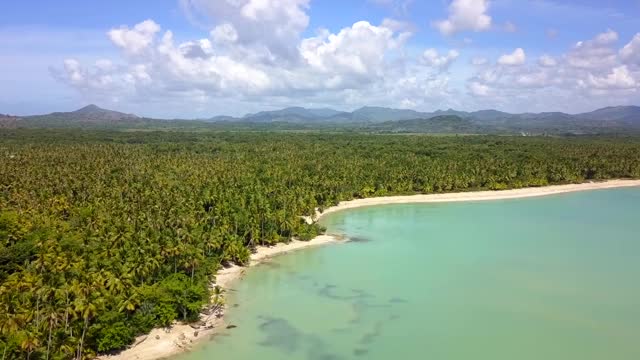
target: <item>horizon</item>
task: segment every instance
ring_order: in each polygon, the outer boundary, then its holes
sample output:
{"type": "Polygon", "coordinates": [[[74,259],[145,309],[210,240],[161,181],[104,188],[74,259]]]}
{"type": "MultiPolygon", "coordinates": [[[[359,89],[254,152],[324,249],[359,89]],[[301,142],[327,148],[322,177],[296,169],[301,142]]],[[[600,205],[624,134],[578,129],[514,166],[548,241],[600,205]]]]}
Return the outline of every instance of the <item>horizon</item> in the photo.
{"type": "Polygon", "coordinates": [[[33,0],[0,4],[0,10],[5,16],[0,27],[1,66],[0,81],[10,85],[0,89],[0,112],[20,116],[68,111],[94,102],[105,108],[152,118],[179,118],[200,119],[215,116],[235,116],[290,107],[327,108],[348,112],[367,106],[431,112],[446,108],[469,112],[490,109],[511,113],[563,112],[574,115],[606,107],[640,104],[640,28],[636,20],[640,15],[640,2],[612,1],[604,5],[596,1],[457,0],[428,3],[406,0],[356,0],[348,2],[301,0],[272,1],[178,0],[161,3],[140,1],[132,5],[123,0],[100,4],[86,3],[79,0],[64,0],[54,3],[33,0]]]}
{"type": "Polygon", "coordinates": [[[140,118],[146,118],[160,120],[178,120],[191,121],[208,120],[220,117],[229,117],[237,119],[241,119],[253,115],[264,112],[271,112],[297,108],[307,110],[329,110],[347,113],[352,113],[367,108],[376,108],[392,110],[403,110],[416,111],[420,113],[432,113],[453,111],[460,112],[475,113],[485,111],[495,111],[515,115],[553,113],[563,113],[569,115],[574,116],[611,108],[631,107],[640,109],[640,105],[612,105],[579,113],[567,113],[560,111],[522,112],[518,113],[513,113],[491,108],[472,110],[460,110],[451,108],[420,111],[413,109],[394,108],[369,105],[365,105],[351,110],[341,110],[329,107],[322,107],[312,108],[300,106],[291,106],[269,110],[259,110],[255,112],[242,114],[237,116],[222,114],[215,114],[211,116],[198,118],[180,117],[175,117],[171,118],[165,117],[149,117],[134,113],[128,113],[115,108],[109,108],[93,103],[91,103],[75,109],[63,111],[57,111],[38,114],[19,115],[3,112],[0,108],[0,115],[19,117],[23,117],[44,116],[56,113],[72,113],[91,108],[113,112],[117,112],[136,116],[140,118]]]}

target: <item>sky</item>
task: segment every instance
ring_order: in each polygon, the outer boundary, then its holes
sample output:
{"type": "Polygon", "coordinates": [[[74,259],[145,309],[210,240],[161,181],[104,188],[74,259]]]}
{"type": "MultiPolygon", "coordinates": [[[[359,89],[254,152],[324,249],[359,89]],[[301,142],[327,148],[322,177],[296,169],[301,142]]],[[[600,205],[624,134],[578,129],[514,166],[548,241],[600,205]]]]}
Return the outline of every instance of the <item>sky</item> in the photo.
{"type": "Polygon", "coordinates": [[[73,0],[0,1],[0,113],[24,115],[73,110],[90,103],[106,108],[158,118],[207,118],[216,115],[236,115],[291,106],[320,107],[351,110],[364,106],[380,106],[428,111],[451,108],[462,110],[496,109],[515,113],[554,111],[580,113],[606,106],[640,104],[640,0],[325,0],[121,0],[99,1],[73,0]]]}

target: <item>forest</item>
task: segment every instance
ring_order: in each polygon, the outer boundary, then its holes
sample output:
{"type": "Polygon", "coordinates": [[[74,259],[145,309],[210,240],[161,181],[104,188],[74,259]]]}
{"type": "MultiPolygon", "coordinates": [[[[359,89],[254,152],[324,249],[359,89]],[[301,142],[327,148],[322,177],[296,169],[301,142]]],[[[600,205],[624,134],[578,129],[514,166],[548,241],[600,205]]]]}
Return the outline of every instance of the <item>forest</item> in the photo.
{"type": "Polygon", "coordinates": [[[620,178],[640,178],[640,137],[549,137],[381,135],[336,133],[127,131],[51,129],[0,130],[0,359],[87,359],[126,348],[136,336],[178,321],[197,321],[203,308],[210,305],[211,283],[218,269],[231,263],[246,264],[253,248],[296,239],[309,240],[324,231],[318,224],[308,225],[300,217],[349,199],[389,195],[517,188],[620,178]]]}

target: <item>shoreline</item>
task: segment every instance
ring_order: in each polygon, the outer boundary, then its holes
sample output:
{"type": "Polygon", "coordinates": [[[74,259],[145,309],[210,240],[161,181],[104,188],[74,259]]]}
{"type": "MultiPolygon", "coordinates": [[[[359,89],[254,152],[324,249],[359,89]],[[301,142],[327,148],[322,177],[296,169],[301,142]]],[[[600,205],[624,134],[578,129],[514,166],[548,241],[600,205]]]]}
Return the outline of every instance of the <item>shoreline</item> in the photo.
{"type": "MultiPolygon", "coordinates": [[[[201,314],[200,325],[176,323],[170,328],[156,328],[146,335],[139,336],[130,347],[116,354],[98,356],[97,359],[104,360],[155,360],[168,358],[191,350],[196,343],[206,340],[217,333],[225,329],[227,325],[224,320],[224,316],[218,317],[213,314],[201,314]]],[[[255,253],[251,254],[249,265],[245,267],[235,265],[219,270],[211,287],[219,286],[226,291],[233,282],[241,279],[247,269],[267,261],[273,257],[300,250],[339,242],[339,238],[328,235],[320,235],[309,241],[292,240],[288,243],[279,243],[271,247],[258,247],[255,253]]]]}
{"type": "MultiPolygon", "coordinates": [[[[630,187],[640,187],[640,180],[614,180],[576,184],[556,185],[497,191],[492,190],[449,193],[378,197],[345,201],[316,214],[313,218],[305,217],[306,222],[314,222],[326,215],[345,210],[378,205],[432,203],[488,201],[538,197],[583,191],[630,187]]],[[[183,353],[191,349],[195,343],[208,339],[227,327],[223,317],[202,314],[201,321],[205,326],[195,327],[188,324],[175,324],[169,329],[153,329],[149,334],[137,338],[132,346],[118,354],[101,356],[97,359],[108,360],[155,360],[165,358],[183,353]]],[[[220,270],[216,275],[216,281],[211,287],[218,286],[226,290],[235,281],[240,280],[248,268],[264,262],[273,257],[298,250],[340,242],[339,238],[329,235],[321,235],[307,242],[294,240],[286,244],[280,243],[272,247],[258,247],[257,252],[251,255],[250,262],[247,267],[233,266],[220,270]]]]}
{"type": "Polygon", "coordinates": [[[329,214],[350,209],[372,206],[398,204],[409,204],[432,203],[489,201],[539,197],[584,191],[631,187],[640,187],[640,179],[617,179],[598,182],[590,182],[575,184],[553,185],[504,190],[490,190],[446,193],[426,194],[391,196],[366,198],[340,202],[338,205],[327,208],[321,213],[317,211],[313,219],[309,217],[305,217],[305,221],[318,221],[320,218],[329,214]]]}

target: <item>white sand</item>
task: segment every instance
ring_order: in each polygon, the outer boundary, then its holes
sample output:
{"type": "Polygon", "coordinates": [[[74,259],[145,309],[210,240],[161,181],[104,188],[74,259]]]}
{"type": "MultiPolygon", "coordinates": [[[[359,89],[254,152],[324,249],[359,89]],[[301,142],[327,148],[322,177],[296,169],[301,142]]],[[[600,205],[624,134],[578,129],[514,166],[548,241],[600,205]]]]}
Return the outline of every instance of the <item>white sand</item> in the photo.
{"type": "MultiPolygon", "coordinates": [[[[362,207],[371,206],[393,204],[422,203],[459,202],[499,200],[545,196],[573,192],[602,189],[640,186],[640,180],[611,180],[602,182],[591,182],[578,184],[558,185],[497,191],[485,191],[450,193],[383,197],[378,197],[354,200],[342,202],[336,206],[325,209],[322,213],[317,212],[314,220],[316,221],[321,217],[334,212],[362,207]]],[[[307,217],[307,221],[311,220],[307,217]]]]}
{"type": "MultiPolygon", "coordinates": [[[[499,191],[487,191],[418,195],[382,197],[362,199],[342,202],[336,206],[327,209],[322,213],[317,213],[314,219],[306,218],[308,222],[316,221],[322,216],[339,211],[368,206],[408,203],[427,203],[498,200],[544,196],[579,191],[625,187],[640,186],[640,180],[612,180],[604,182],[594,182],[579,184],[562,185],[499,191]]],[[[135,345],[124,351],[114,356],[101,356],[102,360],[154,360],[168,357],[190,349],[195,341],[199,339],[206,339],[227,326],[223,319],[213,316],[203,315],[202,321],[208,325],[197,330],[188,325],[176,324],[169,329],[154,329],[149,335],[138,338],[135,345]]],[[[322,234],[309,242],[293,241],[288,244],[281,244],[271,247],[261,247],[251,257],[250,266],[256,265],[271,257],[297,250],[332,243],[340,240],[335,237],[322,234]]],[[[247,268],[236,266],[220,270],[216,277],[216,285],[226,289],[232,282],[241,278],[247,268]]]]}

